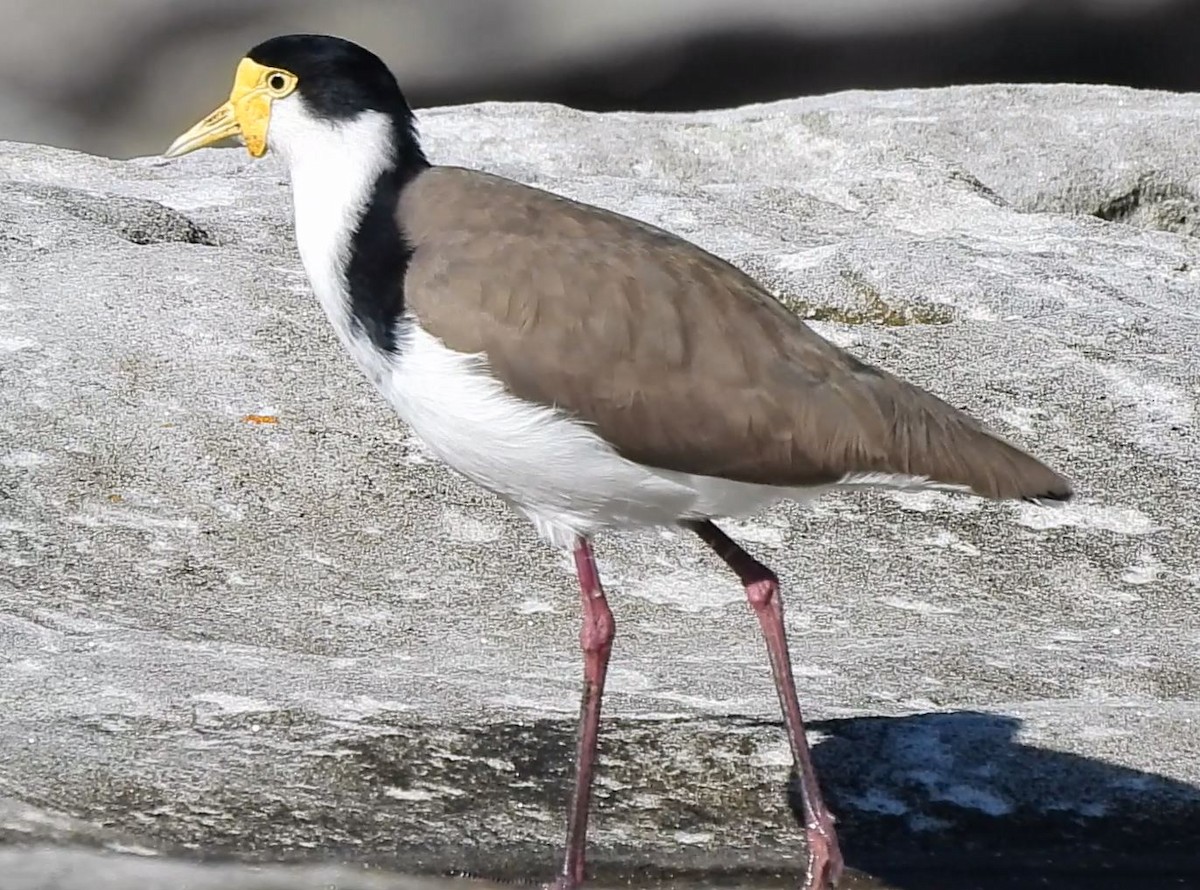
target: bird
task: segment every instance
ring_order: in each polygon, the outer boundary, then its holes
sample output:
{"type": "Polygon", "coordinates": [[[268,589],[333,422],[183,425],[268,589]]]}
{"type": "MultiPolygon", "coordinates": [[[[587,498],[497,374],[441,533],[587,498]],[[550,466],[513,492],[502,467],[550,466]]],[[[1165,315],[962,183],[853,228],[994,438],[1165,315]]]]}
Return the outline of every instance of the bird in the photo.
{"type": "Polygon", "coordinates": [[[836,489],[870,487],[959,491],[990,499],[1048,503],[1072,498],[1072,483],[959,408],[826,340],[744,271],[674,234],[633,218],[480,170],[431,163],[421,145],[414,113],[389,66],[370,50],[340,37],[293,33],[264,40],[240,58],[228,101],[177,138],[163,154],[171,159],[236,136],[254,159],[275,152],[289,171],[296,246],[312,291],[348,354],[409,429],[444,463],[527,518],[547,545],[573,554],[581,601],[583,678],[574,775],[561,868],[549,886],[574,890],[586,880],[587,831],[602,700],[615,627],[591,546],[594,536],[609,530],[681,528],[697,535],[738,577],[765,642],[793,762],[790,783],[806,842],[804,890],[831,890],[845,870],[833,818],[815,773],[790,662],[779,577],[719,528],[716,521],[755,513],[781,501],[808,501],[836,489]]]}

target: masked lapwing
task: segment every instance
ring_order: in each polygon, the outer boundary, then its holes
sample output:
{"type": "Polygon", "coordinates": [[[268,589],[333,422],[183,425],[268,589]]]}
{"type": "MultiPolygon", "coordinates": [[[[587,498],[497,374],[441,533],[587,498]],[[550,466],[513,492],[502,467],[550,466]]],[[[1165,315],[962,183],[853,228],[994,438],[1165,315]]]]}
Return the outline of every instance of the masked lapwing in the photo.
{"type": "Polygon", "coordinates": [[[585,878],[585,842],[602,694],[615,627],[589,543],[602,530],[674,526],[689,529],[711,547],[739,578],[764,635],[789,740],[807,841],[807,890],[832,888],[843,870],[837,837],[814,772],[792,675],[777,577],[715,526],[714,519],[749,514],[785,499],[806,500],[840,487],[944,488],[994,499],[1066,501],[1072,490],[1066,479],[940,399],[824,340],[745,273],[683,239],[634,219],[483,172],[429,163],[420,145],[411,110],[387,65],[361,46],[329,36],[291,35],[264,41],[240,61],[229,100],[169,146],[168,158],[238,135],[253,158],[277,152],[291,174],[297,247],[312,288],[346,350],[405,423],[445,463],[525,516],[550,545],[573,551],[582,596],[584,677],[575,780],[558,889],[575,888],[585,878]]]}

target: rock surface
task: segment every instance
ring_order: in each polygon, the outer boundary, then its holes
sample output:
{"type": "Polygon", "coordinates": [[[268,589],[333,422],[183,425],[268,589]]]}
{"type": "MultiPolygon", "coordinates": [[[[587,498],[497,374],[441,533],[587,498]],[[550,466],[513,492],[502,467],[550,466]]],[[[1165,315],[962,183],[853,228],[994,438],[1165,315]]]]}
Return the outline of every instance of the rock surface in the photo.
{"type": "MultiPolygon", "coordinates": [[[[310,296],[293,247],[288,192],[278,163],[222,148],[175,161],[116,162],[36,146],[0,144],[0,791],[16,803],[0,812],[5,863],[44,875],[45,843],[261,860],[338,858],[422,873],[465,871],[497,879],[546,877],[560,841],[578,683],[575,592],[568,559],[540,546],[524,523],[432,461],[353,369],[310,296]]],[[[998,862],[1089,868],[1153,863],[1163,880],[1200,869],[1187,825],[1200,821],[1200,549],[1199,545],[1200,264],[1196,236],[1200,157],[1193,149],[1200,98],[1115,89],[978,87],[926,92],[852,93],[725,112],[673,116],[591,115],[554,107],[486,105],[423,114],[427,150],[437,161],[477,166],[619,210],[674,230],[754,272],[828,337],[966,407],[1077,480],[1079,502],[1061,509],[989,504],[950,495],[850,494],[728,525],[785,579],[795,664],[822,771],[852,865],[906,888],[905,867],[981,869],[998,862]]],[[[787,759],[764,652],[737,585],[692,539],[667,534],[605,537],[597,548],[618,623],[594,838],[600,875],[792,873],[803,860],[782,796],[787,759]]]]}

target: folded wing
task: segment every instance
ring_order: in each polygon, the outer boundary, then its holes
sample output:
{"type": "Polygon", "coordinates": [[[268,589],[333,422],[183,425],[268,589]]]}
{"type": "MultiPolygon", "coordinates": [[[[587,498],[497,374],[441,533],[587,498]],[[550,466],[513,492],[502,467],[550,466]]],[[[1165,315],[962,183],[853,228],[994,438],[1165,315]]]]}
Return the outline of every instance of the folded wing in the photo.
{"type": "Polygon", "coordinates": [[[570,413],[593,426],[622,456],[653,467],[746,482],[790,487],[825,484],[864,474],[922,477],[992,498],[1065,499],[1072,493],[1066,480],[1032,457],[990,433],[968,415],[923,390],[859,360],[817,335],[744,273],[690,243],[643,223],[496,177],[454,168],[434,168],[408,188],[400,209],[402,227],[415,249],[407,280],[409,307],[425,329],[457,351],[484,354],[491,368],[514,395],[570,413]]]}

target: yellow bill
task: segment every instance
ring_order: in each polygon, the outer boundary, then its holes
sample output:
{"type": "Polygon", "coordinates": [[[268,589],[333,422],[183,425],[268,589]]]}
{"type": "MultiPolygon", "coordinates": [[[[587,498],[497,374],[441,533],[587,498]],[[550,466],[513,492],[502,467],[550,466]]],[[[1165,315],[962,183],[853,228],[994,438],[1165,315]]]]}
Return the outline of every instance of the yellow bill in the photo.
{"type": "Polygon", "coordinates": [[[263,66],[249,58],[243,58],[238,66],[229,100],[176,139],[164,153],[164,157],[175,158],[234,136],[240,136],[251,157],[260,158],[265,154],[272,102],[289,94],[295,89],[297,78],[289,72],[280,69],[263,66]]]}

